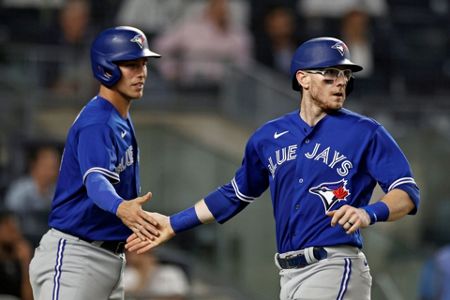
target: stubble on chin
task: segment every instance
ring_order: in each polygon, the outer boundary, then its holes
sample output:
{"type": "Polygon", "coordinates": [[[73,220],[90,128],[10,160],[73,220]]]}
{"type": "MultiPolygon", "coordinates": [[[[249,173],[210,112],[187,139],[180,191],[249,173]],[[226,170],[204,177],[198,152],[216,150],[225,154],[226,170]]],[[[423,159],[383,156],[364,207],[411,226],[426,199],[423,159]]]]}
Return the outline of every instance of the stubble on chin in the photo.
{"type": "Polygon", "coordinates": [[[333,102],[323,106],[322,109],[327,113],[331,113],[336,112],[343,108],[344,106],[344,102],[346,101],[340,101],[338,102],[333,102]]]}

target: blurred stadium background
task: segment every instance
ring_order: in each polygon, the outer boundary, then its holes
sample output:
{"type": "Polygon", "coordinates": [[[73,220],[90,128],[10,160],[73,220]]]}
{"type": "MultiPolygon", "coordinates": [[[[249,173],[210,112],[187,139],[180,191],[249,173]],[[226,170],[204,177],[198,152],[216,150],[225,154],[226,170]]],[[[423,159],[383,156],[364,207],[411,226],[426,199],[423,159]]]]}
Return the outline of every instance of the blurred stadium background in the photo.
{"type": "MultiPolygon", "coordinates": [[[[450,175],[450,3],[446,0],[379,0],[382,9],[370,9],[369,1],[341,1],[352,8],[367,9],[370,16],[370,37],[374,55],[374,72],[367,77],[357,78],[355,90],[346,103],[350,109],[370,116],[381,122],[393,134],[409,159],[421,190],[422,201],[418,216],[406,218],[394,224],[379,224],[364,231],[366,253],[370,262],[374,279],[373,300],[419,299],[418,290],[420,271],[425,260],[439,247],[450,242],[450,175]]],[[[163,56],[160,61],[151,61],[144,98],[133,104],[132,111],[141,151],[141,172],[143,191],[152,190],[153,198],[147,209],[169,214],[189,206],[220,185],[229,181],[239,165],[246,140],[254,129],[266,121],[297,108],[299,96],[291,91],[289,77],[254,59],[246,69],[223,62],[227,71],[218,84],[203,86],[200,78],[192,88],[166,78],[158,68],[166,53],[160,52],[163,56]]],[[[102,0],[88,2],[90,10],[84,39],[74,46],[60,42],[59,12],[65,0],[2,0],[0,4],[0,168],[0,190],[3,194],[10,183],[24,172],[24,143],[29,140],[50,139],[63,142],[67,131],[79,110],[97,91],[91,75],[88,49],[92,36],[104,28],[117,25],[136,25],[147,33],[152,51],[152,40],[172,24],[195,12],[205,2],[198,0],[141,1],[145,10],[139,10],[138,1],[102,0]]],[[[275,246],[270,197],[265,195],[224,226],[213,224],[179,235],[161,250],[188,270],[193,289],[191,299],[250,299],[269,300],[278,299],[278,274],[273,262],[275,246]]],[[[307,1],[279,1],[295,13],[298,41],[319,35],[341,36],[339,28],[343,14],[319,13],[307,10],[307,1]]],[[[249,29],[256,49],[259,45],[263,12],[276,1],[230,0],[236,22],[249,29]]],[[[382,192],[376,191],[374,198],[379,198],[382,192]]]]}

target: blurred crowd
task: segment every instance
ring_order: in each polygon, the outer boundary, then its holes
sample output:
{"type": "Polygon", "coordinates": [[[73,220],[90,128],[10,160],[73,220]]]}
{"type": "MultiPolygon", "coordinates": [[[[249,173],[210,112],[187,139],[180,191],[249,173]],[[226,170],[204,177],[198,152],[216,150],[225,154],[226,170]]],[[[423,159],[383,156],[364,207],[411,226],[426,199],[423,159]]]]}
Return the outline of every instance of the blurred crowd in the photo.
{"type": "MultiPolygon", "coordinates": [[[[404,0],[335,0],[331,6],[329,0],[122,0],[2,0],[0,5],[0,70],[6,75],[0,82],[0,88],[5,91],[11,86],[23,84],[24,78],[31,84],[49,91],[53,96],[63,99],[83,94],[94,95],[96,85],[90,71],[89,49],[92,37],[104,28],[119,25],[137,26],[146,33],[152,49],[164,56],[149,77],[169,89],[217,91],[225,79],[228,67],[238,68],[245,72],[252,64],[257,64],[273,73],[274,77],[288,78],[292,54],[301,42],[312,37],[324,35],[341,38],[349,46],[354,62],[364,66],[364,71],[358,74],[358,82],[366,92],[381,93],[404,91],[430,95],[437,92],[448,93],[450,78],[450,6],[447,0],[408,1],[404,0]],[[25,64],[27,73],[18,74],[25,64]]],[[[27,275],[29,262],[33,248],[37,246],[41,235],[47,230],[47,215],[50,207],[62,152],[61,142],[28,141],[20,145],[21,155],[15,158],[24,163],[8,166],[15,169],[2,178],[0,188],[0,294],[26,300],[32,298],[27,275]]],[[[129,255],[125,277],[126,289],[131,299],[187,299],[190,287],[189,273],[184,266],[162,259],[153,253],[141,256],[129,255]]],[[[442,272],[448,276],[448,253],[424,266],[424,274],[432,274],[436,269],[431,267],[444,260],[447,267],[442,272]]],[[[438,299],[431,287],[424,279],[422,290],[424,299],[438,299]]]]}
{"type": "Polygon", "coordinates": [[[432,93],[446,88],[450,75],[449,6],[446,0],[404,1],[398,0],[339,0],[331,7],[328,1],[309,0],[194,0],[190,1],[174,0],[167,1],[153,0],[56,0],[52,1],[32,0],[2,1],[0,17],[3,21],[0,30],[1,60],[9,62],[14,59],[34,60],[38,73],[37,83],[64,97],[75,92],[92,92],[94,85],[88,80],[89,64],[89,47],[92,36],[103,28],[118,25],[131,25],[143,29],[149,38],[151,47],[164,56],[157,68],[157,76],[174,88],[214,89],[222,82],[227,66],[234,66],[245,70],[252,63],[260,64],[281,75],[288,76],[291,54],[302,41],[315,36],[330,35],[343,39],[349,46],[355,62],[366,67],[359,75],[364,86],[374,92],[383,92],[408,87],[408,91],[432,93]]]}

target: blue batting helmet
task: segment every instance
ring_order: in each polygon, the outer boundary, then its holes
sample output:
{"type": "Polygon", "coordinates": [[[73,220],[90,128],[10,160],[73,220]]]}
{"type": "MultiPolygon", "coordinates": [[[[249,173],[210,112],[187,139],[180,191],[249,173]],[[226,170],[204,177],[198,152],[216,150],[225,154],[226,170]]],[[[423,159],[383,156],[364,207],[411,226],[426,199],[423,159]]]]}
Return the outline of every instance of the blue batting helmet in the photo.
{"type": "MultiPolygon", "coordinates": [[[[361,71],[363,68],[350,60],[350,53],[345,43],[338,39],[330,37],[320,37],[318,38],[314,38],[307,41],[300,45],[296,50],[293,56],[290,69],[290,73],[292,82],[292,88],[295,90],[300,91],[301,89],[296,79],[296,73],[300,70],[317,69],[340,66],[346,66],[354,72],[361,71]]],[[[348,85],[352,85],[352,78],[348,84],[348,85]]]]}
{"type": "Polygon", "coordinates": [[[121,73],[119,68],[115,63],[121,61],[133,60],[145,57],[160,57],[160,55],[150,50],[148,44],[145,34],[140,30],[136,28],[128,26],[120,26],[107,29],[100,33],[93,42],[91,48],[91,63],[94,76],[97,79],[106,86],[110,87],[116,83],[121,77],[121,73]]]}

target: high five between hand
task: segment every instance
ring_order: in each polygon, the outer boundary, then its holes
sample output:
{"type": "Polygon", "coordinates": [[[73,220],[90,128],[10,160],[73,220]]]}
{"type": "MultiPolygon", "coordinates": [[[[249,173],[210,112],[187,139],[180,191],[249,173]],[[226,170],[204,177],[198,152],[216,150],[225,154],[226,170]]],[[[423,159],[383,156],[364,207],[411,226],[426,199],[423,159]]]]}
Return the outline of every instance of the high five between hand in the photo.
{"type": "Polygon", "coordinates": [[[155,236],[153,240],[142,240],[134,233],[128,237],[126,246],[125,247],[128,251],[135,252],[139,254],[143,253],[171,239],[175,234],[171,226],[169,217],[158,213],[147,213],[151,218],[155,220],[159,224],[155,227],[159,230],[159,236],[155,236]]]}
{"type": "Polygon", "coordinates": [[[140,240],[153,239],[159,235],[159,231],[157,230],[158,222],[150,216],[147,212],[142,209],[142,205],[151,199],[153,193],[149,192],[143,196],[134,199],[129,201],[123,201],[119,206],[117,210],[117,215],[127,227],[129,227],[140,240]]]}

